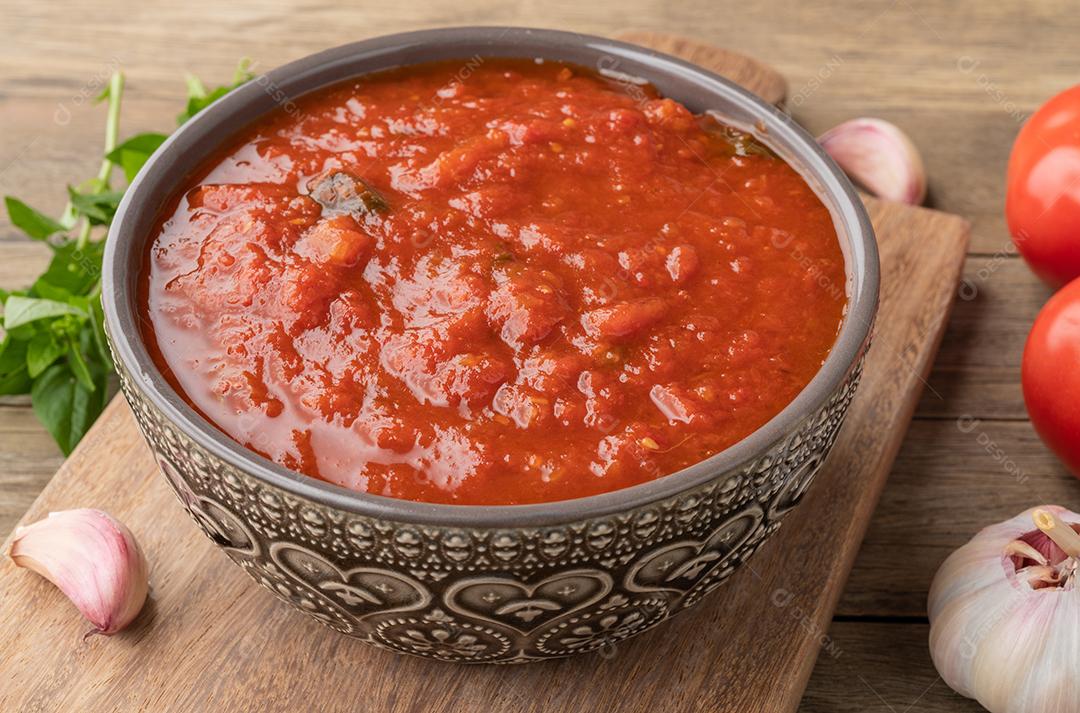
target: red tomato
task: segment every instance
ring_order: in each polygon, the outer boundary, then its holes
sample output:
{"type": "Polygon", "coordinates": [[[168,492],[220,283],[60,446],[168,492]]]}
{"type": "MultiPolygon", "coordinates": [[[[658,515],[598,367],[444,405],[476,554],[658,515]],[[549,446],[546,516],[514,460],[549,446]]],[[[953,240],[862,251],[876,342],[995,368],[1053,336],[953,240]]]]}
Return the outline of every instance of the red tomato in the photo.
{"type": "Polygon", "coordinates": [[[1025,401],[1031,419],[1042,440],[1055,452],[1076,476],[1080,478],[1080,371],[1077,367],[1080,363],[1080,278],[1070,283],[1055,294],[1040,311],[1027,340],[1022,363],[1022,382],[1025,401]]]}
{"type": "Polygon", "coordinates": [[[1009,228],[1017,248],[1037,275],[1052,286],[1058,287],[1080,276],[1080,84],[1058,94],[1041,107],[1022,128],[1013,147],[1008,168],[1006,211],[1009,228]]]}

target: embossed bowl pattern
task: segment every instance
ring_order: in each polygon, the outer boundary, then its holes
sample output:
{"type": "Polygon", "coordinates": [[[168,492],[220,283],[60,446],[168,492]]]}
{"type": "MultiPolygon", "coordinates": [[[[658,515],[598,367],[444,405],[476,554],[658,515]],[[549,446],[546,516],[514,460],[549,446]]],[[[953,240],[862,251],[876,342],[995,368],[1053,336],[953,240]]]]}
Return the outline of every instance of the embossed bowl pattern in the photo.
{"type": "Polygon", "coordinates": [[[698,602],[748,559],[802,497],[834,443],[858,383],[877,303],[877,254],[870,222],[850,185],[806,133],[773,108],[722,79],[679,60],[611,40],[568,33],[510,28],[453,28],[378,38],[331,50],[277,69],[229,95],[177,132],[153,158],[128,191],[110,233],[103,275],[107,330],[124,393],[165,477],[194,521],[236,564],[278,597],[339,632],[394,651],[456,662],[522,662],[592,651],[637,634],[698,602]],[[715,109],[732,121],[764,131],[771,146],[801,171],[833,213],[847,261],[849,310],[835,347],[816,378],[782,413],[737,445],[675,475],[613,493],[544,505],[488,507],[430,505],[355,493],[289,471],[234,443],[188,406],[157,371],[142,342],[135,300],[137,273],[159,209],[187,174],[237,129],[289,97],[374,69],[426,60],[475,56],[536,56],[564,59],[647,79],[697,111],[715,109]]]}

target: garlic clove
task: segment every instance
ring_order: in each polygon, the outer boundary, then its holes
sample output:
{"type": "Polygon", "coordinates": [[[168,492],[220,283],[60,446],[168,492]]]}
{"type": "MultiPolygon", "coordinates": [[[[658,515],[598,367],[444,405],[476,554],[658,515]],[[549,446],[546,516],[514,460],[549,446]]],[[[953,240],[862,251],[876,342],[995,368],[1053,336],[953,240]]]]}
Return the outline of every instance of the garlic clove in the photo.
{"type": "Polygon", "coordinates": [[[1044,555],[1029,544],[1019,540],[1015,540],[1007,545],[1004,553],[1007,557],[1016,555],[1022,556],[1035,561],[1040,565],[1047,565],[1048,561],[1044,555]]]}
{"type": "Polygon", "coordinates": [[[884,120],[873,118],[857,118],[842,123],[821,135],[817,140],[822,147],[850,177],[875,196],[890,201],[914,205],[921,204],[926,194],[926,178],[922,158],[913,143],[898,127],[884,120]]]}
{"type": "Polygon", "coordinates": [[[88,635],[97,633],[110,635],[122,629],[132,621],[142,608],[148,594],[148,568],[147,563],[133,535],[126,527],[104,512],[96,509],[77,509],[50,513],[46,518],[28,526],[17,528],[8,553],[16,565],[36,572],[57,586],[95,627],[88,635]]]}

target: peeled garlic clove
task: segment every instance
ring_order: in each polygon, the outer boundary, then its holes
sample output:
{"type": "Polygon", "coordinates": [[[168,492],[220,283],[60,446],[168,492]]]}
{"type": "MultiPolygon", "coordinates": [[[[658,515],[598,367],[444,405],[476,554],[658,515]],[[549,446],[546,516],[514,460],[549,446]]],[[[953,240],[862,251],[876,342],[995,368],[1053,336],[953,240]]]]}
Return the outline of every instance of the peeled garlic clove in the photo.
{"type": "Polygon", "coordinates": [[[928,601],[931,657],[943,680],[954,690],[979,702],[992,713],[1076,713],[1080,695],[1080,601],[1080,588],[1077,580],[1080,557],[1080,537],[1073,526],[1080,523],[1080,515],[1055,505],[1029,510],[1008,521],[984,529],[947,559],[934,578],[928,601]]]}
{"type": "Polygon", "coordinates": [[[131,532],[123,525],[104,512],[96,509],[76,509],[51,513],[44,519],[25,527],[17,528],[9,552],[16,565],[36,572],[57,586],[95,627],[90,633],[110,635],[127,626],[141,610],[148,594],[148,565],[131,532]]]}
{"type": "Polygon", "coordinates": [[[842,123],[821,135],[817,140],[822,147],[850,177],[875,196],[890,201],[914,205],[922,203],[926,193],[926,178],[922,158],[913,143],[898,127],[884,120],[872,118],[857,118],[842,123]]]}

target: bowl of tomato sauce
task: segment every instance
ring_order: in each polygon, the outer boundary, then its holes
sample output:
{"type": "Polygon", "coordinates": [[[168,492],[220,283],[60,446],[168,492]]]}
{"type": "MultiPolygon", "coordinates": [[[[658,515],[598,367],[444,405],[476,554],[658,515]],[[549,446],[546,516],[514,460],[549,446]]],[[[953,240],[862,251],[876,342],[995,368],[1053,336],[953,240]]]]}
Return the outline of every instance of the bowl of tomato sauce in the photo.
{"type": "Polygon", "coordinates": [[[856,388],[877,305],[878,265],[873,229],[850,183],[803,129],[774,107],[703,68],[646,49],[600,37],[525,28],[451,28],[374,38],[319,53],[261,75],[197,115],[162,146],[129,188],[108,236],[103,281],[106,325],[124,393],[164,475],[193,519],[245,571],[279,597],[338,631],[396,651],[458,662],[522,662],[592,651],[638,633],[695,604],[747,560],[802,497],[830,451],[856,388]]]}

